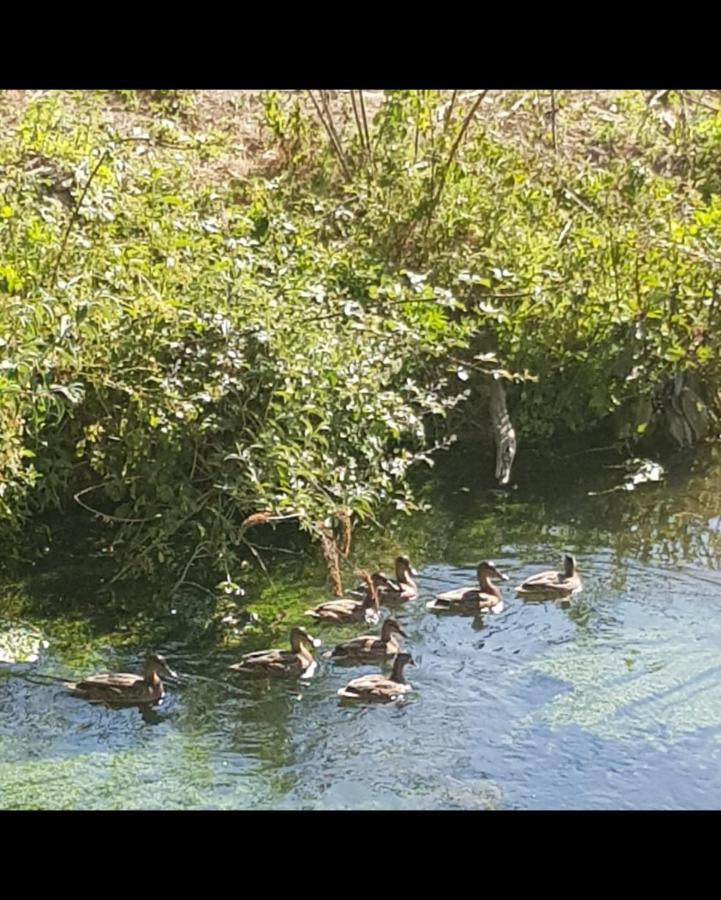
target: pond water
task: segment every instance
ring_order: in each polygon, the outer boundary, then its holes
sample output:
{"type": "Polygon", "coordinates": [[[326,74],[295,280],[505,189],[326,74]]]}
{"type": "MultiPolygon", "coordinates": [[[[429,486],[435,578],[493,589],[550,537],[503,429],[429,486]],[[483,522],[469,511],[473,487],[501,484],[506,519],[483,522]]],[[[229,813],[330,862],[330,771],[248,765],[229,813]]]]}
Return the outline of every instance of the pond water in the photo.
{"type": "MultiPolygon", "coordinates": [[[[415,690],[403,701],[385,706],[341,706],[335,692],[351,678],[379,668],[323,662],[309,683],[247,678],[227,670],[246,650],[285,645],[289,626],[303,621],[302,610],[326,597],[322,568],[313,561],[283,553],[270,566],[270,580],[249,575],[243,604],[260,615],[260,624],[237,636],[217,618],[209,625],[202,592],[181,591],[151,616],[152,598],[139,584],[116,595],[103,590],[90,562],[76,556],[0,589],[0,632],[21,628],[38,637],[26,662],[0,664],[0,807],[91,809],[721,809],[721,451],[710,446],[692,456],[666,461],[666,478],[629,491],[611,489],[625,480],[617,458],[591,453],[549,460],[527,454],[518,461],[513,488],[500,492],[479,481],[490,465],[468,453],[439,459],[433,483],[427,486],[428,513],[401,519],[381,537],[356,536],[353,563],[389,569],[397,552],[407,551],[419,573],[420,598],[394,610],[416,664],[406,672],[415,690]],[[165,654],[181,676],[159,708],[143,715],[138,709],[109,710],[79,701],[42,675],[66,677],[107,670],[134,671],[148,648],[165,654]],[[503,614],[488,617],[438,616],[424,609],[433,592],[473,582],[477,562],[489,558],[510,577],[503,614]],[[563,550],[575,552],[585,588],[568,606],[515,600],[512,587],[537,570],[559,567],[563,550]]],[[[327,646],[370,628],[317,626],[309,629],[327,646]]]]}

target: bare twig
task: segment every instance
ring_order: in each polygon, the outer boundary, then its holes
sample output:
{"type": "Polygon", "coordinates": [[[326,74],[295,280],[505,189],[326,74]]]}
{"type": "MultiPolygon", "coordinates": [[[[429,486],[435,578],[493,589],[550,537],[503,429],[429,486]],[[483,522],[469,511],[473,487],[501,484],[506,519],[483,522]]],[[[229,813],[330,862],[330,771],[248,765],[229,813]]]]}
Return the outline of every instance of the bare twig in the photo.
{"type": "Polygon", "coordinates": [[[447,110],[445,115],[444,130],[444,134],[445,134],[449,126],[451,120],[454,107],[457,99],[458,91],[454,90],[447,110]]]}
{"type": "Polygon", "coordinates": [[[79,199],[76,204],[71,215],[62,238],[61,243],[55,263],[52,278],[52,286],[56,286],[57,277],[60,264],[70,233],[79,213],[80,209],[94,178],[110,152],[110,148],[106,148],[100,156],[87,181],[79,199]]]}
{"type": "Polygon", "coordinates": [[[133,524],[138,524],[156,520],[162,517],[162,513],[157,513],[153,516],[142,518],[126,518],[114,516],[91,507],[79,498],[85,494],[104,486],[104,482],[100,484],[93,485],[78,492],[73,495],[73,499],[82,507],[92,513],[100,517],[103,521],[133,524]]]}
{"type": "Polygon", "coordinates": [[[449,153],[449,155],[445,165],[441,171],[440,177],[429,207],[428,214],[428,220],[429,224],[434,211],[438,204],[444,187],[448,172],[453,162],[461,142],[478,108],[488,92],[488,90],[483,90],[477,98],[463,122],[449,153]]]}
{"type": "Polygon", "coordinates": [[[414,141],[414,150],[413,165],[415,166],[417,162],[418,157],[419,143],[419,136],[420,132],[419,125],[419,120],[420,114],[417,109],[415,118],[414,141]]]}
{"type": "Polygon", "coordinates": [[[344,559],[348,559],[352,537],[352,524],[349,512],[345,509],[338,509],[337,516],[341,524],[342,536],[342,542],[339,548],[339,552],[344,559]]]}
{"type": "Polygon", "coordinates": [[[318,103],[312,91],[307,91],[312,101],[318,116],[328,136],[330,142],[342,167],[346,180],[350,180],[350,174],[341,149],[335,139],[332,131],[325,119],[318,103]]]}
{"type": "Polygon", "coordinates": [[[556,114],[555,91],[551,89],[550,93],[551,101],[551,122],[552,142],[554,151],[557,152],[557,144],[556,121],[556,114]]]}
{"type": "Polygon", "coordinates": [[[257,551],[256,546],[245,538],[241,537],[240,539],[248,548],[255,558],[259,565],[262,570],[267,577],[270,577],[267,568],[262,559],[257,551]]]}
{"type": "Polygon", "coordinates": [[[324,526],[322,522],[317,522],[315,528],[320,538],[321,550],[328,572],[330,582],[336,597],[342,597],[343,591],[340,569],[339,553],[336,541],[332,531],[324,526]]]}
{"type": "Polygon", "coordinates": [[[360,145],[365,155],[368,156],[368,148],[365,140],[365,136],[354,91],[352,89],[350,93],[354,117],[355,119],[360,145]]]}
{"type": "Polygon", "coordinates": [[[328,122],[328,126],[334,138],[339,156],[348,181],[351,177],[344,155],[340,138],[334,124],[331,110],[327,98],[327,92],[320,91],[321,100],[328,122]]]}
{"type": "Polygon", "coordinates": [[[361,113],[365,135],[366,144],[369,157],[372,163],[373,158],[372,155],[372,150],[366,113],[365,104],[363,96],[363,90],[358,90],[358,96],[361,113]]]}
{"type": "Polygon", "coordinates": [[[203,495],[198,503],[194,506],[192,510],[175,523],[172,529],[154,539],[132,560],[119,570],[113,578],[108,582],[107,587],[111,586],[125,575],[139,559],[144,557],[159,543],[163,540],[167,540],[174,534],[190,519],[199,512],[206,504],[212,495],[212,489],[203,495]]]}
{"type": "Polygon", "coordinates": [[[185,577],[192,565],[198,557],[203,549],[207,546],[207,542],[202,542],[197,545],[193,553],[186,564],[180,577],[173,586],[172,592],[174,592],[180,588],[186,582],[185,577]]]}
{"type": "Polygon", "coordinates": [[[602,452],[612,450],[616,450],[620,447],[620,442],[616,442],[616,443],[600,447],[586,449],[562,455],[558,458],[565,459],[570,458],[591,453],[602,452]]]}
{"type": "Polygon", "coordinates": [[[716,113],[721,113],[721,108],[697,98],[689,91],[683,92],[686,96],[686,98],[689,102],[707,109],[716,113]]]}

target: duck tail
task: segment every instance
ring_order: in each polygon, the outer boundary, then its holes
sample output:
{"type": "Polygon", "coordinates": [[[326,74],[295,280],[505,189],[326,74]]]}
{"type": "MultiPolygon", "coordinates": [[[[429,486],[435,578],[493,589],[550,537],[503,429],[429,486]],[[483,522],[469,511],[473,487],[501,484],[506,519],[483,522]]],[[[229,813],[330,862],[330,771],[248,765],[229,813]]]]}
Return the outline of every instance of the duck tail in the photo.
{"type": "Polygon", "coordinates": [[[359,695],[357,693],[349,691],[347,688],[342,688],[337,691],[337,697],[344,699],[358,699],[359,695]]]}
{"type": "Polygon", "coordinates": [[[426,604],[426,609],[431,610],[437,610],[446,611],[451,608],[451,604],[449,602],[441,600],[439,598],[435,598],[426,604]]]}

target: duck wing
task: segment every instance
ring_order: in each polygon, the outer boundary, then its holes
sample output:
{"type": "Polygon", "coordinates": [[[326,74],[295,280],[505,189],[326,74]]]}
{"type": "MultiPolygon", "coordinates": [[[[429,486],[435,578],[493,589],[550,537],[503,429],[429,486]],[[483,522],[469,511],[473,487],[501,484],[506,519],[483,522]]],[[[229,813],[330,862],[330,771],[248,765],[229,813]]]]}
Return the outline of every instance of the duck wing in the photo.
{"type": "Polygon", "coordinates": [[[129,689],[140,684],[144,684],[144,678],[138,674],[122,673],[109,673],[94,676],[90,676],[77,682],[70,682],[68,685],[80,690],[92,690],[94,691],[106,689],[111,693],[129,689]]]}
{"type": "Polygon", "coordinates": [[[521,586],[522,589],[530,589],[557,586],[564,577],[562,573],[551,571],[546,571],[532,576],[524,581],[521,586]]]}
{"type": "Polygon", "coordinates": [[[450,604],[454,603],[473,602],[478,599],[480,592],[478,586],[468,586],[444,592],[435,596],[435,600],[450,604]]]}
{"type": "Polygon", "coordinates": [[[257,651],[246,654],[242,657],[241,662],[232,665],[228,668],[238,671],[250,668],[261,667],[268,668],[274,670],[283,670],[289,661],[289,658],[295,659],[295,655],[287,651],[272,649],[274,650],[257,651]]]}
{"type": "Polygon", "coordinates": [[[359,697],[376,691],[385,684],[389,683],[388,679],[380,674],[363,676],[352,680],[345,687],[338,691],[338,696],[349,697],[359,697]]]}
{"type": "Polygon", "coordinates": [[[307,610],[305,615],[321,615],[324,613],[331,613],[348,614],[353,612],[363,604],[360,601],[351,599],[339,599],[325,602],[321,604],[312,610],[307,610]]]}
{"type": "Polygon", "coordinates": [[[371,653],[376,643],[382,644],[379,638],[373,635],[363,635],[337,645],[330,654],[331,657],[339,657],[371,653]]]}

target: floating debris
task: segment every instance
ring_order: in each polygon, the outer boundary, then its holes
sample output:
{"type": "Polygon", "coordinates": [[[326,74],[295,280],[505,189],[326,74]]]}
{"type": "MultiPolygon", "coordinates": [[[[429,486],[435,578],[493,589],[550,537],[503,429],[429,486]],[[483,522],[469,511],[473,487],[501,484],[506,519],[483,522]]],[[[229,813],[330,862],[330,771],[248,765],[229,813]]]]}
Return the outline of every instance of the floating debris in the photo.
{"type": "Polygon", "coordinates": [[[665,469],[658,463],[652,460],[634,459],[624,464],[619,468],[635,467],[632,471],[627,473],[623,483],[603,491],[588,491],[587,496],[598,496],[617,491],[633,491],[640,485],[648,483],[659,483],[665,478],[665,469]]]}
{"type": "Polygon", "coordinates": [[[13,622],[0,623],[0,663],[10,664],[34,662],[38,660],[41,651],[49,646],[48,642],[37,629],[24,623],[13,622]]]}

